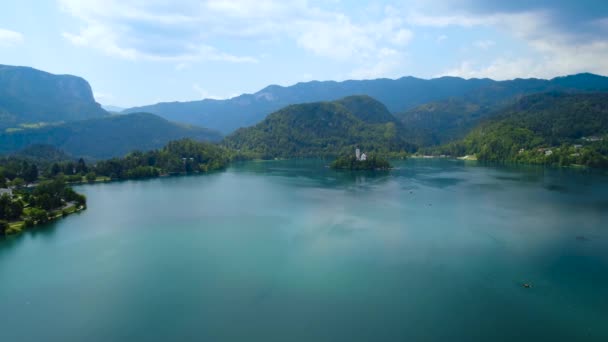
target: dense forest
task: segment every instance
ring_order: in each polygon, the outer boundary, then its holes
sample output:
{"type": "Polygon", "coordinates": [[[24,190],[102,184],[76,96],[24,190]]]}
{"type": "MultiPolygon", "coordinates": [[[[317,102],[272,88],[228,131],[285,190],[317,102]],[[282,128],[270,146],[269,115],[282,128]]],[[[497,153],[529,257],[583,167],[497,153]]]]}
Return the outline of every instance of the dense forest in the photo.
{"type": "Polygon", "coordinates": [[[189,139],[169,142],[166,146],[160,149],[144,152],[133,152],[122,158],[116,158],[96,163],[91,171],[95,172],[97,176],[105,176],[115,179],[132,179],[154,177],[165,174],[204,172],[225,168],[233,156],[230,150],[214,144],[196,141],[189,139]]]}
{"type": "Polygon", "coordinates": [[[474,155],[481,161],[527,163],[567,166],[565,165],[581,165],[593,167],[608,167],[608,93],[588,94],[545,93],[525,97],[496,114],[493,118],[487,120],[471,131],[464,139],[440,147],[422,150],[422,152],[455,156],[474,155]]]}
{"type": "Polygon", "coordinates": [[[386,155],[402,155],[416,148],[402,138],[403,126],[388,111],[384,105],[368,96],[353,96],[332,102],[321,102],[292,105],[270,115],[262,122],[252,127],[240,129],[225,139],[224,144],[242,154],[262,159],[278,158],[332,157],[353,152],[356,146],[367,152],[374,152],[386,155]]]}

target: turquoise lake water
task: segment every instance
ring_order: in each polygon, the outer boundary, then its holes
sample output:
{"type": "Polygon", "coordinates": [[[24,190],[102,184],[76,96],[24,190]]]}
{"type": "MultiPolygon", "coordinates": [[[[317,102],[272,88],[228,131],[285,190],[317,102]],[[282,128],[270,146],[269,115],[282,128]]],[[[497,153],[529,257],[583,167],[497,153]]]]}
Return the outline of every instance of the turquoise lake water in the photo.
{"type": "Polygon", "coordinates": [[[526,167],[485,167],[459,161],[439,160],[407,160],[389,172],[353,173],[328,170],[322,161],[281,161],[240,163],[220,172],[204,175],[78,186],[88,198],[88,210],[21,236],[0,241],[0,341],[516,341],[608,341],[608,175],[590,172],[526,167]]]}

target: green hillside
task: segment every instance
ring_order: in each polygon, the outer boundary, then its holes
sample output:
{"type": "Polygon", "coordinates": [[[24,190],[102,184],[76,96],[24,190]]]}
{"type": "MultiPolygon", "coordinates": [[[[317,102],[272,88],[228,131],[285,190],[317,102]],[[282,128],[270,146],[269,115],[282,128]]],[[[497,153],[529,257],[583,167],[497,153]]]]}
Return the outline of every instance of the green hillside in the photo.
{"type": "Polygon", "coordinates": [[[525,97],[497,113],[474,129],[462,140],[431,150],[432,153],[455,155],[476,155],[479,160],[499,162],[513,162],[543,164],[566,165],[578,164],[596,167],[608,167],[608,93],[582,94],[544,93],[525,97]]]}
{"type": "Polygon", "coordinates": [[[403,127],[388,111],[382,104],[368,96],[353,96],[332,102],[320,102],[292,105],[269,115],[265,120],[255,126],[238,130],[224,140],[224,144],[243,153],[265,158],[286,158],[334,156],[352,152],[357,145],[364,151],[386,153],[411,151],[414,147],[402,138],[403,127]]]}
{"type": "Polygon", "coordinates": [[[496,82],[489,86],[472,90],[463,95],[438,100],[419,105],[394,115],[410,130],[406,134],[406,138],[420,146],[430,146],[444,144],[462,138],[482,120],[500,113],[499,109],[507,107],[525,96],[537,93],[557,92],[568,93],[591,93],[608,91],[608,78],[587,73],[555,78],[549,81],[537,79],[520,79],[496,82]]]}
{"type": "Polygon", "coordinates": [[[45,127],[25,129],[0,134],[0,153],[11,153],[22,149],[30,145],[41,144],[54,146],[75,157],[85,157],[93,159],[101,159],[122,156],[134,150],[149,150],[159,148],[170,141],[185,138],[191,138],[203,141],[218,141],[222,138],[219,133],[207,129],[179,124],[171,122],[152,114],[144,113],[136,113],[134,114],[113,116],[95,119],[44,126],[45,127]]]}

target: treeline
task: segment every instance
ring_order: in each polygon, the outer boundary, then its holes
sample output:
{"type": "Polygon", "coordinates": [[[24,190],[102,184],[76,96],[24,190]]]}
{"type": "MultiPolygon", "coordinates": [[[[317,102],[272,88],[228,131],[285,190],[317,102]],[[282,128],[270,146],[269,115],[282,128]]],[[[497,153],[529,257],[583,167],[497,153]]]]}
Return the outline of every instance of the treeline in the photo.
{"type": "MultiPolygon", "coordinates": [[[[205,172],[226,167],[233,155],[229,150],[214,144],[195,141],[188,139],[169,142],[164,148],[145,152],[135,151],[121,158],[113,158],[108,160],[87,164],[82,158],[77,161],[66,161],[47,164],[40,174],[41,177],[53,179],[58,176],[62,176],[68,182],[94,181],[100,178],[119,179],[136,179],[156,177],[167,174],[205,172]]],[[[19,175],[14,172],[10,175],[19,175]]]]}
{"type": "Polygon", "coordinates": [[[76,161],[70,160],[58,162],[47,162],[39,159],[35,163],[24,157],[15,156],[0,158],[0,188],[11,187],[20,187],[34,182],[55,179],[59,177],[64,181],[70,183],[86,181],[94,181],[101,177],[115,179],[133,179],[155,177],[167,174],[171,174],[205,172],[225,168],[231,159],[244,158],[243,155],[238,155],[227,148],[210,143],[200,142],[188,139],[170,142],[161,149],[144,152],[133,152],[121,158],[114,158],[94,163],[87,163],[82,157],[76,161]]]}
{"type": "Polygon", "coordinates": [[[73,181],[80,176],[86,174],[89,170],[85,161],[81,158],[77,161],[67,161],[51,163],[41,160],[32,161],[31,159],[15,156],[5,157],[0,159],[0,188],[4,188],[10,186],[15,187],[19,187],[42,180],[54,179],[57,175],[64,175],[66,181],[73,181]]]}
{"type": "Polygon", "coordinates": [[[165,174],[171,174],[204,172],[226,168],[233,154],[227,149],[214,144],[194,141],[187,139],[169,142],[163,149],[144,152],[133,152],[122,158],[116,158],[96,163],[92,169],[96,176],[105,176],[114,179],[132,179],[156,177],[165,174]]]}
{"type": "Polygon", "coordinates": [[[391,168],[390,163],[385,159],[381,157],[374,155],[368,156],[366,160],[359,160],[353,155],[345,155],[339,157],[333,161],[329,166],[334,169],[351,170],[387,170],[391,168]]]}

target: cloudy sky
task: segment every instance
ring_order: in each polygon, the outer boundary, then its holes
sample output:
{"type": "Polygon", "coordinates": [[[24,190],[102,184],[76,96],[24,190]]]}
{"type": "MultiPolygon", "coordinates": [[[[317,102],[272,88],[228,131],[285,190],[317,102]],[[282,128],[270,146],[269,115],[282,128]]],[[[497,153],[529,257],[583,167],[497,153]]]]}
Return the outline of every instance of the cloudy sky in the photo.
{"type": "Polygon", "coordinates": [[[0,64],[25,65],[55,73],[80,75],[90,82],[97,100],[103,104],[130,106],[166,101],[230,97],[246,92],[254,92],[270,84],[290,85],[302,81],[389,78],[411,75],[428,79],[444,75],[506,79],[520,77],[537,77],[546,78],[585,71],[608,75],[608,0],[518,0],[502,1],[474,0],[341,1],[231,0],[204,1],[188,0],[19,0],[0,3],[0,64]]]}

